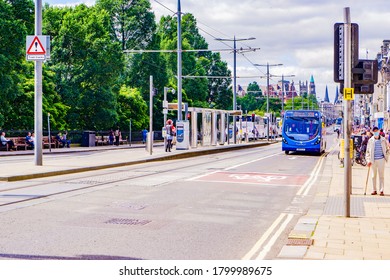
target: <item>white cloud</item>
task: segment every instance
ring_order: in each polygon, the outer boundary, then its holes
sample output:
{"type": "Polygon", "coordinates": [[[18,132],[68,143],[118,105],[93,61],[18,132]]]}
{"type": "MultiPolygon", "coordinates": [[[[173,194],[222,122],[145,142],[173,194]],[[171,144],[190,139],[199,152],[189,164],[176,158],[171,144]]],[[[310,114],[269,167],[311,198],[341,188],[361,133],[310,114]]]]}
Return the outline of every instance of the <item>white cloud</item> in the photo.
{"type": "MultiPolygon", "coordinates": [[[[213,37],[231,38],[235,35],[240,38],[255,37],[256,41],[247,41],[243,43],[237,43],[238,47],[244,46],[261,47],[260,51],[245,54],[246,59],[240,55],[237,56],[237,76],[262,75],[267,69],[256,69],[247,59],[254,63],[283,63],[283,67],[275,67],[271,69],[273,74],[277,75],[286,74],[295,74],[294,81],[309,80],[313,74],[317,88],[317,95],[322,98],[325,94],[325,88],[327,84],[330,98],[334,97],[337,84],[333,82],[333,51],[334,23],[343,21],[344,7],[350,7],[352,22],[358,23],[360,36],[359,47],[360,58],[366,58],[366,49],[369,49],[369,59],[374,59],[384,39],[390,39],[388,28],[390,24],[390,17],[389,2],[385,0],[368,1],[364,0],[325,0],[321,1],[303,0],[204,0],[182,0],[181,4],[183,13],[192,13],[198,21],[201,32],[208,42],[210,49],[227,47],[219,42],[215,41],[213,37]],[[207,35],[201,30],[205,30],[214,36],[207,35]]],[[[156,2],[151,0],[152,7],[158,19],[162,15],[170,15],[174,14],[156,2]]],[[[177,0],[157,0],[175,12],[177,8],[177,0]]],[[[223,52],[221,57],[229,63],[231,69],[233,64],[233,55],[229,52],[223,52]]],[[[50,0],[49,4],[69,3],[73,0],[50,0]]],[[[238,82],[244,85],[256,79],[242,79],[238,82]]],[[[265,79],[257,79],[258,83],[265,84],[265,79]]],[[[227,45],[232,46],[231,41],[227,45]]]]}

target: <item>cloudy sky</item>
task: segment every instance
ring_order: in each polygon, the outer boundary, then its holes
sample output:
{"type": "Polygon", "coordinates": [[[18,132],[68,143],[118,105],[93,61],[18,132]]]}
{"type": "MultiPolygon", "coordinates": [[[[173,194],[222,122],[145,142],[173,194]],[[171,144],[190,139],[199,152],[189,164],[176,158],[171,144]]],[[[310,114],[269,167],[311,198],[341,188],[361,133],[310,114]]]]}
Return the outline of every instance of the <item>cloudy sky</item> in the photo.
{"type": "MultiPolygon", "coordinates": [[[[343,21],[344,7],[350,7],[351,20],[359,25],[359,59],[375,59],[384,39],[390,39],[390,2],[383,0],[374,0],[370,1],[362,0],[347,1],[342,0],[215,0],[181,0],[182,13],[192,13],[198,21],[201,34],[205,37],[209,44],[209,49],[224,49],[229,47],[214,38],[243,38],[256,37],[253,41],[237,42],[238,47],[249,48],[260,48],[260,50],[237,55],[237,76],[260,76],[256,78],[248,78],[238,79],[238,84],[245,86],[251,82],[255,81],[262,85],[266,85],[266,79],[260,77],[265,75],[266,67],[256,67],[252,64],[283,64],[283,66],[270,67],[270,75],[296,75],[292,79],[297,85],[299,80],[303,81],[310,80],[310,75],[314,76],[318,97],[323,100],[326,84],[328,87],[330,99],[334,99],[337,84],[333,82],[333,57],[334,23],[343,21]]],[[[177,0],[150,0],[157,19],[162,15],[172,15],[177,9],[177,0]]],[[[81,2],[78,0],[42,0],[52,5],[73,5],[81,2]]],[[[231,70],[233,65],[233,54],[229,52],[221,52],[223,59],[227,61],[231,70]]],[[[94,4],[93,0],[80,1],[89,4],[94,4]]],[[[275,83],[279,79],[275,77],[269,83],[275,83]]],[[[233,43],[227,42],[231,47],[233,43]]]]}

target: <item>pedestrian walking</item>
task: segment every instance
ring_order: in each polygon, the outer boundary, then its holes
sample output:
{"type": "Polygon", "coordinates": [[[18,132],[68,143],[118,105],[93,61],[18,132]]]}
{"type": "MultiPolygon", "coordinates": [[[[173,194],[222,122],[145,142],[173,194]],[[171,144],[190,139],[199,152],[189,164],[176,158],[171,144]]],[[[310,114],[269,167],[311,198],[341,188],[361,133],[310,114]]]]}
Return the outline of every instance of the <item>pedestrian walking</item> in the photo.
{"type": "Polygon", "coordinates": [[[381,136],[378,127],[373,127],[373,136],[369,140],[367,146],[366,156],[367,166],[371,167],[372,187],[372,191],[371,195],[377,195],[377,189],[376,185],[377,181],[377,174],[379,177],[379,191],[381,196],[385,195],[384,194],[384,174],[385,164],[388,160],[388,154],[389,150],[387,142],[385,138],[381,136]]]}

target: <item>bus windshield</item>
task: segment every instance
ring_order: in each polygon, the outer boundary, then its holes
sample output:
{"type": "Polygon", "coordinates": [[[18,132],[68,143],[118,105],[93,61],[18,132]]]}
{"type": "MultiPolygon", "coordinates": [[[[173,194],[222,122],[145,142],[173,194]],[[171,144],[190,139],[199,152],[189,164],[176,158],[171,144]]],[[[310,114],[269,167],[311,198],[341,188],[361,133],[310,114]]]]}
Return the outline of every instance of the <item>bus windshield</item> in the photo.
{"type": "Polygon", "coordinates": [[[290,117],[285,119],[284,130],[285,135],[289,138],[293,140],[302,141],[308,141],[315,138],[319,134],[320,124],[318,118],[302,117],[290,117]]]}

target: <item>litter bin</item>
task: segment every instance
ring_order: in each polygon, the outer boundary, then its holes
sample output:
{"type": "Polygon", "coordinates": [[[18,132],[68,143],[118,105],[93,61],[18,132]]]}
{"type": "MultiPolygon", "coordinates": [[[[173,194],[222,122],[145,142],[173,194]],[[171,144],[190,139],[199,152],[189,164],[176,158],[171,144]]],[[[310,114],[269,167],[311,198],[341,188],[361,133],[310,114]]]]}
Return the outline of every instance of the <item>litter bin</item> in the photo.
{"type": "Polygon", "coordinates": [[[82,137],[82,146],[85,147],[91,147],[95,146],[96,136],[94,131],[84,131],[82,137]]]}

